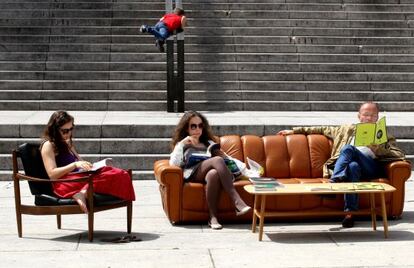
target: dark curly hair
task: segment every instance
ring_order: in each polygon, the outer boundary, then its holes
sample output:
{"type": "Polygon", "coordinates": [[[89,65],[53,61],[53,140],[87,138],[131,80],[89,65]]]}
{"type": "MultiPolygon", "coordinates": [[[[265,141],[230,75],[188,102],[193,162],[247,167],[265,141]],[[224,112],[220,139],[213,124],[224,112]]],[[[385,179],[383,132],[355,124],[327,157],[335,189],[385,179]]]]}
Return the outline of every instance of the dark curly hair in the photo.
{"type": "Polygon", "coordinates": [[[212,132],[211,127],[208,121],[205,116],[198,112],[194,111],[188,111],[184,113],[174,131],[174,132],[171,143],[171,149],[173,149],[176,144],[183,139],[189,135],[188,130],[189,125],[189,121],[194,117],[199,117],[202,121],[203,125],[203,129],[202,134],[200,137],[200,143],[201,141],[204,145],[208,146],[208,140],[216,140],[212,132]]]}
{"type": "Polygon", "coordinates": [[[60,131],[60,128],[67,123],[71,121],[74,125],[74,117],[69,114],[65,111],[59,111],[53,112],[46,127],[43,134],[43,139],[49,141],[54,145],[56,153],[61,153],[68,152],[69,148],[72,144],[72,137],[71,135],[69,144],[64,140],[60,131]]]}

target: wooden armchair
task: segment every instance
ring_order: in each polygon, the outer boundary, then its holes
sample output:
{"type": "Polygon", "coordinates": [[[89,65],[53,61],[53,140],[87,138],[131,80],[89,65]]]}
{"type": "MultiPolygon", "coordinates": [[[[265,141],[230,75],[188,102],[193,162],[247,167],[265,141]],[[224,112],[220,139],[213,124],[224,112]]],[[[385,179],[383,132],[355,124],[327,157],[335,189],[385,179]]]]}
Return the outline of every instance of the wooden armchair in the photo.
{"type": "MultiPolygon", "coordinates": [[[[79,206],[74,199],[59,198],[53,193],[52,184],[58,180],[50,180],[46,172],[41,156],[38,143],[26,143],[19,146],[19,148],[12,151],[14,189],[18,236],[22,238],[22,214],[39,215],[57,215],[57,227],[61,230],[61,215],[68,214],[83,214],[79,206]],[[30,190],[34,198],[34,205],[29,205],[21,204],[20,183],[21,180],[28,180],[30,190]],[[19,173],[18,164],[18,158],[20,158],[25,174],[19,173]]],[[[89,175],[82,178],[63,180],[59,180],[59,182],[68,181],[76,182],[83,181],[88,182],[89,186],[87,200],[88,204],[88,237],[89,241],[93,242],[94,214],[96,212],[123,207],[127,207],[127,232],[131,234],[132,216],[132,201],[122,200],[113,196],[94,193],[92,179],[89,175]]],[[[132,179],[131,170],[127,170],[132,179]]]]}

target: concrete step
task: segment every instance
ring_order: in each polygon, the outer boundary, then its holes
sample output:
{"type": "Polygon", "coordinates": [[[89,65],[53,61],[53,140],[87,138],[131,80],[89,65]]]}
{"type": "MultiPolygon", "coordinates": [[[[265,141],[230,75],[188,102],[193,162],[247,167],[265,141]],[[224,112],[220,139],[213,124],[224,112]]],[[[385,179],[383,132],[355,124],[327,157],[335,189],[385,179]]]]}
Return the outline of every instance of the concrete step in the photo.
{"type": "MultiPolygon", "coordinates": [[[[345,20],[325,19],[323,18],[311,20],[303,19],[278,19],[270,18],[254,19],[220,18],[212,19],[194,18],[188,17],[189,25],[187,29],[191,29],[201,27],[266,27],[304,27],[327,28],[401,28],[401,29],[414,27],[414,25],[405,19],[399,20],[345,20]]],[[[139,25],[145,24],[152,25],[156,23],[157,18],[153,17],[151,18],[139,17],[137,18],[12,18],[6,19],[0,18],[0,25],[4,26],[15,27],[19,26],[22,27],[76,27],[88,26],[95,27],[111,26],[118,27],[135,27],[136,30],[139,25]]]]}
{"type": "MultiPolygon", "coordinates": [[[[295,100],[298,101],[321,101],[337,100],[340,101],[357,101],[369,99],[377,101],[414,101],[414,91],[403,92],[359,91],[337,91],[333,90],[327,91],[298,91],[254,90],[216,90],[212,88],[211,90],[186,90],[185,95],[186,101],[195,101],[203,99],[220,101],[251,100],[259,101],[262,100],[285,101],[295,100]]],[[[104,100],[123,101],[142,100],[152,100],[165,101],[167,93],[163,90],[153,90],[149,91],[143,90],[136,91],[120,90],[115,92],[111,90],[56,90],[44,91],[20,90],[16,91],[10,90],[0,91],[0,99],[20,101],[23,100],[29,101],[30,100],[48,101],[53,100],[87,100],[91,101],[104,100]]]]}
{"type": "MultiPolygon", "coordinates": [[[[137,155],[160,154],[165,155],[171,152],[170,144],[171,138],[75,138],[74,141],[77,147],[82,150],[82,154],[89,155],[110,155],[114,154],[137,155]]],[[[3,155],[11,154],[12,150],[16,149],[20,145],[27,142],[41,142],[41,139],[37,138],[0,138],[0,154],[3,155]]],[[[400,148],[407,154],[414,154],[414,139],[397,139],[397,142],[400,148]]],[[[395,127],[391,130],[398,132],[399,128],[395,127]]]]}
{"type": "MultiPolygon", "coordinates": [[[[339,111],[350,111],[355,110],[364,99],[352,101],[330,100],[317,100],[313,101],[309,100],[300,101],[292,100],[285,101],[267,100],[216,100],[212,100],[190,101],[192,100],[185,101],[185,107],[189,110],[212,111],[339,111]]],[[[0,110],[44,110],[49,111],[62,109],[67,110],[100,111],[162,111],[167,109],[166,100],[0,100],[0,110]]],[[[387,111],[414,111],[414,101],[378,101],[387,111]]]]}
{"type": "MultiPolygon", "coordinates": [[[[387,27],[387,29],[365,27],[361,28],[322,27],[318,28],[310,27],[294,27],[290,26],[286,27],[262,26],[259,31],[258,27],[239,27],[234,26],[230,27],[190,27],[186,30],[186,34],[191,35],[230,35],[234,34],[246,36],[255,36],[263,33],[269,36],[284,36],[288,35],[301,36],[360,36],[368,37],[370,36],[395,37],[411,37],[412,29],[408,28],[393,28],[387,27]]],[[[24,35],[111,35],[138,35],[138,26],[123,26],[119,27],[111,26],[107,27],[103,26],[95,27],[91,26],[85,27],[44,27],[0,26],[0,35],[15,35],[19,34],[24,35]]]]}
{"type": "MultiPolygon", "coordinates": [[[[377,101],[396,101],[401,102],[414,101],[414,91],[398,92],[342,91],[279,91],[265,90],[261,91],[255,90],[244,91],[236,90],[226,91],[218,90],[208,90],[204,91],[196,90],[189,90],[184,93],[186,101],[208,100],[211,101],[237,101],[248,100],[259,101],[263,100],[284,101],[288,101],[292,100],[301,101],[358,101],[371,99],[377,101]]],[[[34,91],[30,90],[24,91],[14,91],[8,90],[0,92],[0,99],[20,101],[39,100],[37,101],[69,100],[86,100],[91,102],[107,100],[120,101],[142,101],[146,100],[153,101],[165,101],[167,93],[163,90],[155,91],[103,91],[63,91],[59,90],[47,91],[34,91]]]]}
{"type": "MultiPolygon", "coordinates": [[[[117,111],[111,112],[87,111],[75,110],[70,112],[76,119],[75,137],[79,139],[90,138],[112,139],[125,138],[171,138],[173,130],[182,114],[178,113],[156,112],[127,112],[117,111]]],[[[218,135],[227,135],[233,133],[246,134],[269,135],[280,130],[300,125],[335,125],[355,122],[357,106],[352,112],[342,112],[338,111],[330,112],[241,112],[209,112],[205,113],[211,124],[214,132],[218,135]]],[[[39,138],[52,111],[33,111],[0,111],[0,138],[39,138]]],[[[387,117],[387,124],[389,131],[398,139],[413,139],[414,127],[412,123],[413,113],[407,112],[391,112],[380,104],[384,112],[379,115],[387,117]]]]}
{"type": "MultiPolygon", "coordinates": [[[[150,154],[81,154],[82,159],[93,163],[101,159],[108,158],[112,158],[115,166],[120,167],[124,169],[143,170],[149,171],[153,169],[154,162],[158,160],[163,159],[169,158],[169,154],[158,154],[152,153],[150,154]]],[[[0,154],[0,170],[12,170],[12,159],[11,152],[7,154],[0,154]]],[[[19,170],[23,167],[19,165],[19,170]]]]}
{"type": "MultiPolygon", "coordinates": [[[[362,72],[304,72],[282,72],[260,71],[187,71],[185,75],[187,81],[238,81],[331,81],[349,81],[347,82],[360,81],[403,82],[409,82],[414,81],[414,77],[412,72],[362,72]]],[[[69,71],[64,71],[0,71],[0,80],[87,80],[91,81],[96,80],[138,80],[140,81],[153,80],[157,81],[166,79],[165,71],[90,71],[86,72],[82,71],[69,71]]]]}
{"type": "MultiPolygon", "coordinates": [[[[218,63],[225,62],[262,62],[266,63],[271,62],[288,62],[321,63],[333,62],[342,63],[414,63],[414,54],[336,54],[314,53],[220,53],[208,52],[210,53],[186,53],[185,58],[185,62],[214,62],[218,63]]],[[[51,52],[47,53],[41,52],[0,52],[0,61],[45,61],[52,62],[56,61],[60,62],[64,61],[69,62],[138,62],[142,61],[147,62],[165,62],[166,55],[159,53],[109,53],[67,52],[51,52]]]]}
{"type": "MultiPolygon", "coordinates": [[[[199,2],[184,2],[184,8],[190,13],[196,10],[232,10],[250,10],[254,11],[273,10],[288,11],[286,10],[301,11],[334,11],[341,12],[364,11],[381,11],[384,9],[381,5],[361,4],[324,3],[322,4],[317,1],[308,3],[271,3],[267,2],[247,3],[224,3],[221,0],[221,3],[199,2]]],[[[58,10],[92,10],[96,11],[107,10],[111,10],[116,11],[121,10],[162,10],[166,7],[163,1],[155,2],[112,2],[92,2],[82,1],[74,3],[68,1],[64,3],[51,3],[45,1],[33,3],[0,3],[0,7],[4,10],[23,10],[40,9],[49,10],[52,14],[58,10]]],[[[391,12],[409,12],[414,10],[413,4],[389,4],[385,7],[391,12]]]]}
{"type": "MultiPolygon", "coordinates": [[[[74,142],[76,142],[77,146],[82,149],[82,154],[151,154],[155,152],[158,154],[170,154],[170,138],[135,138],[129,137],[127,138],[74,138],[74,142]]],[[[41,142],[41,138],[0,138],[0,154],[4,154],[11,153],[12,150],[16,148],[21,144],[28,142],[41,142]]]]}
{"type": "MultiPolygon", "coordinates": [[[[188,35],[185,36],[186,44],[221,44],[225,45],[238,44],[295,44],[328,45],[359,45],[363,46],[368,45],[414,45],[414,38],[411,36],[401,36],[386,37],[380,36],[332,36],[316,35],[294,36],[290,35],[274,36],[259,35],[259,34],[249,36],[237,35],[188,35]]],[[[61,44],[66,43],[99,44],[154,44],[154,38],[149,35],[135,34],[137,35],[53,35],[49,36],[45,35],[0,35],[0,42],[8,44],[24,43],[41,45],[44,44],[61,44]]]]}
{"type": "MultiPolygon", "coordinates": [[[[414,54],[414,47],[410,45],[360,45],[356,44],[352,45],[320,45],[298,44],[293,43],[287,44],[196,44],[185,44],[185,53],[265,53],[320,53],[326,54],[330,53],[335,54],[414,54]]],[[[55,53],[60,52],[67,52],[110,53],[157,53],[154,43],[132,44],[94,44],[74,43],[68,44],[64,43],[60,43],[45,45],[34,44],[6,43],[0,48],[0,52],[16,53],[21,52],[46,53],[51,52],[55,53]]]]}
{"type": "MultiPolygon", "coordinates": [[[[414,72],[414,63],[340,63],[342,62],[334,63],[327,62],[321,63],[311,63],[303,62],[299,63],[293,62],[221,62],[217,63],[213,62],[207,65],[202,62],[187,62],[185,67],[188,72],[201,71],[271,71],[276,72],[280,71],[293,72],[322,72],[366,72],[370,73],[381,72],[398,72],[402,73],[407,72],[414,72]]],[[[0,67],[0,71],[8,72],[25,71],[40,71],[44,72],[59,71],[65,72],[66,71],[105,71],[118,72],[123,71],[127,72],[132,70],[144,72],[149,71],[157,72],[166,71],[166,66],[165,62],[67,62],[63,61],[59,62],[15,61],[3,61],[0,67]]]]}
{"type": "MultiPolygon", "coordinates": [[[[155,178],[152,170],[132,170],[132,174],[133,180],[155,180],[155,178]]],[[[12,170],[0,170],[0,181],[12,181],[12,170]]],[[[23,172],[25,171],[21,170],[22,173],[25,173],[23,172]]]]}
{"type": "MultiPolygon", "coordinates": [[[[75,111],[70,113],[75,116],[76,124],[74,141],[83,158],[92,161],[107,157],[113,157],[117,167],[134,169],[134,179],[152,179],[152,165],[155,160],[168,158],[169,150],[169,143],[172,132],[181,114],[158,112],[86,112],[75,111]]],[[[283,129],[289,129],[294,126],[303,125],[335,125],[349,123],[354,121],[355,111],[349,113],[339,112],[297,112],[247,112],[236,113],[238,112],[223,113],[221,109],[218,113],[211,112],[205,113],[211,124],[214,132],[218,135],[239,134],[272,135],[283,129]]],[[[0,180],[11,180],[11,151],[21,143],[37,141],[51,112],[40,111],[42,112],[30,111],[25,112],[13,111],[0,112],[0,138],[0,161],[0,180]]],[[[384,112],[380,116],[387,116],[388,133],[397,137],[397,141],[400,147],[406,152],[408,159],[414,160],[414,127],[411,122],[414,114],[405,112],[400,113],[384,112]]],[[[388,109],[382,105],[382,109],[388,109]]]]}
{"type": "MultiPolygon", "coordinates": [[[[382,91],[389,92],[398,91],[403,92],[412,91],[413,82],[392,82],[370,81],[257,81],[204,81],[187,81],[185,85],[185,90],[279,90],[284,91],[291,90],[295,91],[302,90],[316,91],[320,90],[329,91],[337,90],[356,91],[382,91]]],[[[166,80],[158,81],[139,81],[133,80],[129,81],[115,80],[96,80],[92,83],[88,80],[19,80],[0,80],[0,90],[44,90],[46,94],[50,90],[117,90],[166,90],[166,80]]]]}

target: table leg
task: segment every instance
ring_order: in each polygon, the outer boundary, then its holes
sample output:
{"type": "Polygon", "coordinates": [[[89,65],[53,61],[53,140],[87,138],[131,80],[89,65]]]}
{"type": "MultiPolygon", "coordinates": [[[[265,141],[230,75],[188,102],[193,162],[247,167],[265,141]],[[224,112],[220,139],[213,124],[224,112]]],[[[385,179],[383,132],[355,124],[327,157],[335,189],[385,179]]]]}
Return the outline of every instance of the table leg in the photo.
{"type": "Polygon", "coordinates": [[[385,198],[385,194],[384,192],[380,192],[381,204],[382,216],[383,220],[384,236],[386,239],[388,236],[388,227],[387,216],[386,209],[385,198]]]}
{"type": "Polygon", "coordinates": [[[371,214],[371,218],[372,226],[373,230],[376,230],[376,215],[375,198],[375,193],[369,193],[370,201],[371,214]]]}
{"type": "Polygon", "coordinates": [[[257,214],[256,216],[257,210],[258,196],[256,193],[254,196],[253,216],[252,217],[252,233],[255,233],[256,229],[257,219],[257,214]]]}
{"type": "Polygon", "coordinates": [[[261,203],[259,219],[260,219],[259,226],[259,241],[262,241],[263,232],[264,218],[266,202],[266,195],[262,195],[261,198],[261,203]]]}

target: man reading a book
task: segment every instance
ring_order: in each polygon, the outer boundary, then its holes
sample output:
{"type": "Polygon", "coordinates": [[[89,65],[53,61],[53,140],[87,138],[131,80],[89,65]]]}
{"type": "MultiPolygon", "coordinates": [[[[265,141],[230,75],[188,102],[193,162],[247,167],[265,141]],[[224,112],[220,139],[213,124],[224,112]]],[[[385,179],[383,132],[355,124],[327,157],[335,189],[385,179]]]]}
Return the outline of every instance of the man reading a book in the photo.
{"type": "MultiPolygon", "coordinates": [[[[322,134],[333,140],[331,156],[324,165],[323,170],[324,177],[330,177],[330,182],[358,182],[362,179],[371,179],[380,176],[383,170],[380,161],[404,160],[405,155],[396,145],[395,139],[389,136],[386,142],[382,144],[373,144],[365,146],[354,146],[356,124],[351,125],[303,127],[296,127],[291,130],[283,130],[277,133],[280,135],[299,134],[322,134]]],[[[360,107],[358,113],[358,118],[360,123],[374,123],[378,120],[379,108],[378,104],[373,102],[365,102],[360,107]]],[[[354,211],[358,210],[358,194],[346,194],[344,211],[354,211]]],[[[343,228],[350,228],[354,226],[354,220],[351,214],[347,214],[342,223],[343,228]]]]}

